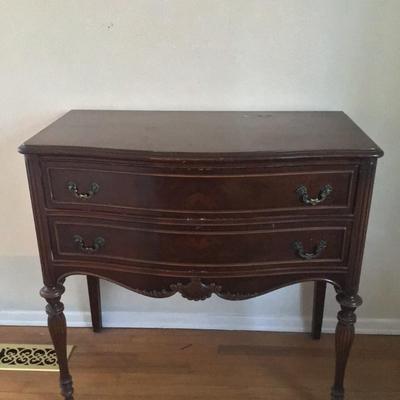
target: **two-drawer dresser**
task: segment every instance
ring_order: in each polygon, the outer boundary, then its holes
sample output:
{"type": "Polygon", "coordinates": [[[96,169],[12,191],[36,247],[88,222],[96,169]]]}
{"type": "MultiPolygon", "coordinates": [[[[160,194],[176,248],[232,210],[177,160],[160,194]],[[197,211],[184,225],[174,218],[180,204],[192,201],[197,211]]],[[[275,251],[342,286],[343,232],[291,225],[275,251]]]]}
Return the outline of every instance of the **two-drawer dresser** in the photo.
{"type": "Polygon", "coordinates": [[[87,275],[94,329],[101,329],[99,278],[103,278],[147,296],[162,298],[179,293],[188,300],[204,300],[213,295],[229,300],[248,299],[294,283],[315,281],[313,336],[317,339],[320,334],[326,282],[335,287],[340,308],[336,333],[336,367],[331,399],[344,399],[344,372],[354,336],[355,309],[362,304],[358,289],[376,162],[383,152],[343,112],[213,112],[93,111],[71,111],[22,145],[19,150],[25,155],[44,283],[40,294],[47,302],[48,326],[59,360],[62,395],[69,400],[73,399],[73,387],[66,356],[66,325],[61,298],[66,277],[76,274],[87,275]]]}

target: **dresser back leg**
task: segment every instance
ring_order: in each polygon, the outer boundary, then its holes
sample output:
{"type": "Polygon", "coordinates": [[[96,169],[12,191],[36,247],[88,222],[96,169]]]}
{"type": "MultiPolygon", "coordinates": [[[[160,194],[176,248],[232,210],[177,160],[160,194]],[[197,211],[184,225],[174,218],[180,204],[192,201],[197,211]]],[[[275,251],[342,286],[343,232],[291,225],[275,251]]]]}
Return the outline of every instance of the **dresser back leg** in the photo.
{"type": "Polygon", "coordinates": [[[89,297],[90,306],[92,323],[93,331],[96,332],[100,332],[102,328],[102,320],[101,303],[100,282],[98,277],[91,276],[87,275],[87,281],[89,297]]]}
{"type": "Polygon", "coordinates": [[[325,301],[326,287],[327,285],[325,281],[315,281],[314,284],[314,293],[313,306],[312,329],[312,338],[316,340],[320,339],[323,320],[324,309],[325,301]]]}
{"type": "Polygon", "coordinates": [[[43,287],[40,292],[41,296],[47,301],[46,311],[48,315],[48,327],[55,349],[57,356],[60,372],[60,379],[61,393],[66,400],[73,400],[73,385],[71,376],[69,371],[66,347],[67,345],[67,340],[66,321],[64,313],[64,304],[60,301],[65,289],[63,285],[59,284],[52,287],[48,286],[43,287]]]}
{"type": "Polygon", "coordinates": [[[354,339],[355,331],[354,325],[356,321],[355,309],[363,303],[361,297],[357,295],[348,295],[344,293],[339,293],[337,296],[337,301],[339,302],[341,309],[338,314],[338,321],[335,336],[336,358],[335,380],[332,388],[331,397],[332,400],[344,400],[344,379],[346,367],[352,344],[354,339]]]}

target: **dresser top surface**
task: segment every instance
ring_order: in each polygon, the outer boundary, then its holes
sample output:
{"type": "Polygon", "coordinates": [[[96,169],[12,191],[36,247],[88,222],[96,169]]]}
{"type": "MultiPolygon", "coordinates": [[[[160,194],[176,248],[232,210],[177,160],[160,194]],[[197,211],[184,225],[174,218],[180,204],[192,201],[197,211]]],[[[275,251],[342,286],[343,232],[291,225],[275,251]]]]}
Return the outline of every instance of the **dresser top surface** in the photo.
{"type": "Polygon", "coordinates": [[[134,111],[72,110],[20,146],[20,152],[25,153],[108,156],[135,158],[221,158],[228,157],[261,158],[339,156],[379,156],[383,154],[379,147],[343,112],[258,112],[220,111],[134,111]]]}

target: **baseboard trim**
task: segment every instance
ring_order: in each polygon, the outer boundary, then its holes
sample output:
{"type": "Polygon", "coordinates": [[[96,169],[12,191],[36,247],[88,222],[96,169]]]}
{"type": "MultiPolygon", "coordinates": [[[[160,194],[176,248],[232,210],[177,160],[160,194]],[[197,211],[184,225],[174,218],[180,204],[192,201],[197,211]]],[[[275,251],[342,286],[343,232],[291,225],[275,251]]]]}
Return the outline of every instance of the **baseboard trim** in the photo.
{"type": "MultiPolygon", "coordinates": [[[[103,311],[103,327],[118,328],[159,328],[192,329],[235,330],[262,331],[291,332],[310,332],[311,322],[308,318],[294,317],[270,317],[244,316],[228,314],[222,315],[214,315],[195,313],[158,313],[108,311],[103,311]]],[[[10,326],[43,326],[47,324],[45,313],[37,311],[0,311],[0,325],[10,326]]],[[[400,335],[400,319],[385,319],[359,318],[356,325],[357,333],[367,334],[400,335]]],[[[91,327],[90,312],[65,312],[69,327],[91,327]]],[[[323,333],[334,333],[336,322],[336,318],[324,318],[323,333]]]]}

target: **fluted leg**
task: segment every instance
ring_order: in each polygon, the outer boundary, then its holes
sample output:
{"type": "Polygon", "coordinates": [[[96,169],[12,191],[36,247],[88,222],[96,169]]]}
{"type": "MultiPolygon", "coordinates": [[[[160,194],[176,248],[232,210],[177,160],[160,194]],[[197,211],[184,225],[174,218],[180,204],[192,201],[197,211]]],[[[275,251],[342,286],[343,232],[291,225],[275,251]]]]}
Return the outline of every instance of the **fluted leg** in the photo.
{"type": "Polygon", "coordinates": [[[40,294],[47,302],[46,311],[48,315],[48,326],[57,356],[60,372],[60,384],[62,396],[67,400],[73,400],[73,385],[71,376],[69,372],[66,347],[66,322],[64,314],[64,304],[60,301],[65,289],[63,285],[60,284],[53,287],[46,286],[41,289],[40,294]]]}
{"type": "Polygon", "coordinates": [[[337,300],[341,306],[341,310],[338,314],[338,322],[335,336],[336,358],[335,380],[332,388],[331,395],[331,400],[344,400],[344,376],[347,363],[355,333],[354,325],[356,321],[355,309],[363,303],[361,297],[357,295],[348,295],[344,293],[339,293],[337,296],[337,300]]]}

